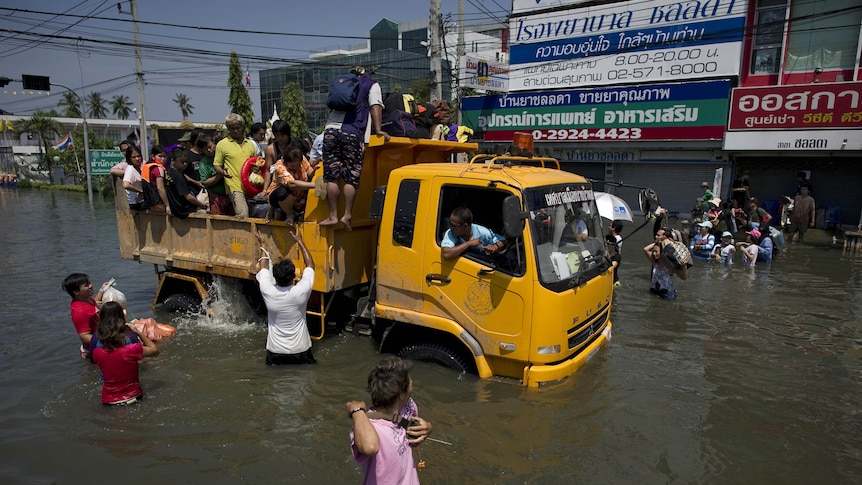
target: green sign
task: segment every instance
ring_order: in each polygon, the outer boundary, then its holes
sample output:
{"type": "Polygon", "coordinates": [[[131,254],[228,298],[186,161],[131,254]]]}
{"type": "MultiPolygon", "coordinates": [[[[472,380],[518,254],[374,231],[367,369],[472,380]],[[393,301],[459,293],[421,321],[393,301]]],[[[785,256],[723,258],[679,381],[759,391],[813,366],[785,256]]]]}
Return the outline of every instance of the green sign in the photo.
{"type": "Polygon", "coordinates": [[[106,149],[102,150],[96,149],[90,149],[89,154],[91,175],[105,175],[110,174],[110,169],[115,165],[125,160],[125,156],[117,149],[106,149]]]}

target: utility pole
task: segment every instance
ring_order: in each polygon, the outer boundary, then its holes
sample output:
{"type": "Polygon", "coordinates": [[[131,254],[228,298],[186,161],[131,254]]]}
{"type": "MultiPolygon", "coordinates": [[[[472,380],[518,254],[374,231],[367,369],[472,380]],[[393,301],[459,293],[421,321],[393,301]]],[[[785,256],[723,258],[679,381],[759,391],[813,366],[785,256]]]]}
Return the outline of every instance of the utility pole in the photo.
{"type": "Polygon", "coordinates": [[[442,64],[441,60],[442,50],[442,44],[440,36],[440,0],[431,0],[430,5],[429,34],[429,38],[431,45],[431,67],[434,77],[433,83],[434,87],[430,94],[433,100],[442,100],[442,64]]]}
{"type": "Polygon", "coordinates": [[[148,143],[147,128],[145,110],[144,77],[142,66],[140,42],[136,0],[130,0],[131,12],[133,19],[133,27],[135,47],[136,67],[137,85],[139,101],[139,117],[141,144],[140,148],[144,162],[148,160],[148,143]]]}
{"type": "Polygon", "coordinates": [[[464,0],[459,0],[458,5],[458,39],[457,43],[456,76],[456,97],[458,105],[457,108],[457,124],[461,126],[462,118],[461,102],[463,94],[463,90],[461,77],[462,73],[460,69],[462,58],[463,60],[466,54],[465,49],[464,26],[464,0]]]}

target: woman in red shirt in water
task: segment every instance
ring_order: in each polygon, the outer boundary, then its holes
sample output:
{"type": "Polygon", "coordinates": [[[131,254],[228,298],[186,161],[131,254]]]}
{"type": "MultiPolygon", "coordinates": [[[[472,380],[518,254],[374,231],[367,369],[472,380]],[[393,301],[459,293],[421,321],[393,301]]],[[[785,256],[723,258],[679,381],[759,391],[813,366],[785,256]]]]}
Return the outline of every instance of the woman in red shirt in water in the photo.
{"type": "Polygon", "coordinates": [[[98,334],[99,342],[92,352],[94,362],[99,365],[103,379],[101,399],[104,405],[125,405],[134,403],[144,397],[139,379],[139,363],[142,358],[158,354],[158,348],[148,337],[134,326],[126,324],[122,306],[115,302],[107,302],[101,308],[98,334]],[[127,328],[139,336],[140,342],[132,342],[126,333],[127,328]]]}

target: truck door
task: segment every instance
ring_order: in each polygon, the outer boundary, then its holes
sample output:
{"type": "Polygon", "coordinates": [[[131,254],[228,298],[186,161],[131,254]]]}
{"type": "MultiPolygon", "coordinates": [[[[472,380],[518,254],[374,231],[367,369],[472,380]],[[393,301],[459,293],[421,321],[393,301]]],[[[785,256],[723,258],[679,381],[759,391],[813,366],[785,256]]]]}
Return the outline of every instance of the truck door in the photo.
{"type": "Polygon", "coordinates": [[[486,356],[504,356],[509,359],[526,360],[528,355],[530,333],[525,321],[527,315],[525,302],[531,299],[531,283],[525,275],[526,267],[523,244],[521,239],[507,241],[506,249],[500,255],[488,256],[481,251],[469,252],[450,260],[444,260],[440,243],[449,227],[450,214],[456,207],[465,206],[473,213],[473,223],[481,225],[499,235],[502,231],[502,203],[504,198],[516,193],[507,187],[490,187],[487,180],[468,180],[437,176],[432,184],[428,204],[428,230],[425,234],[424,269],[426,283],[423,288],[424,314],[454,320],[474,336],[482,345],[486,356]]]}

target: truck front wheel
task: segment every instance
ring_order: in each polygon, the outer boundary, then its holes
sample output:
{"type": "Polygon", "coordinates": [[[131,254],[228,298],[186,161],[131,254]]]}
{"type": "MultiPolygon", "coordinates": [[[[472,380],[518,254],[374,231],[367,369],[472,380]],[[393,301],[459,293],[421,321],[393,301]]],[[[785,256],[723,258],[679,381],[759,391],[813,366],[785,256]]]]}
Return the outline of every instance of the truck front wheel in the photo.
{"type": "Polygon", "coordinates": [[[184,293],[177,293],[169,296],[162,302],[162,309],[171,313],[201,313],[203,310],[201,300],[191,295],[184,293]]]}
{"type": "Polygon", "coordinates": [[[469,364],[464,360],[462,356],[443,345],[431,343],[421,343],[419,344],[409,345],[401,349],[397,355],[402,358],[418,361],[433,363],[448,367],[460,372],[469,372],[470,368],[469,364]]]}

